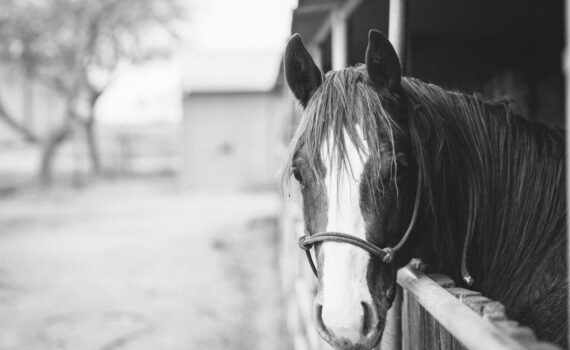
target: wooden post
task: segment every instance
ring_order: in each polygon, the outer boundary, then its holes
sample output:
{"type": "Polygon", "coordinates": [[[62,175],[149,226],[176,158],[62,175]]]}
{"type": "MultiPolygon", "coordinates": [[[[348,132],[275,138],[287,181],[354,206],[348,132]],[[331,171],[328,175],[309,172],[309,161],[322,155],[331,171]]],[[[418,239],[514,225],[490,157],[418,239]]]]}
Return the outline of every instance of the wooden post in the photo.
{"type": "Polygon", "coordinates": [[[402,312],[402,294],[403,292],[401,287],[396,287],[396,295],[391,308],[388,311],[386,318],[386,324],[378,350],[402,350],[402,331],[401,333],[402,326],[401,322],[402,312]]]}
{"type": "Polygon", "coordinates": [[[331,28],[332,60],[332,70],[339,70],[345,68],[347,64],[347,29],[346,20],[348,19],[340,7],[335,7],[331,14],[331,28]]]}
{"type": "Polygon", "coordinates": [[[400,62],[402,67],[402,71],[405,72],[407,37],[407,22],[408,0],[390,0],[389,13],[389,24],[388,37],[400,59],[400,62]]]}
{"type": "MultiPolygon", "coordinates": [[[[570,164],[570,153],[568,150],[568,143],[570,139],[570,22],[570,0],[565,0],[565,20],[566,44],[563,56],[563,64],[566,82],[566,106],[565,121],[566,143],[566,165],[570,164]]],[[[570,230],[568,230],[569,225],[567,223],[567,248],[568,266],[570,266],[570,230]]],[[[567,193],[566,198],[566,205],[568,206],[570,202],[570,186],[566,185],[566,189],[567,193]]],[[[566,172],[566,183],[570,185],[570,178],[568,170],[566,172]]],[[[570,323],[570,310],[568,310],[568,320],[570,323]]],[[[568,277],[570,281],[570,269],[568,269],[568,277]]],[[[570,292],[567,298],[570,305],[570,292]]],[[[570,341],[570,331],[568,335],[570,341]]]]}
{"type": "Polygon", "coordinates": [[[330,16],[328,17],[317,31],[312,42],[309,45],[317,47],[324,42],[328,35],[331,34],[331,49],[332,69],[337,70],[345,68],[348,63],[348,55],[347,20],[363,1],[361,0],[345,0],[342,4],[338,3],[332,8],[330,16]]]}

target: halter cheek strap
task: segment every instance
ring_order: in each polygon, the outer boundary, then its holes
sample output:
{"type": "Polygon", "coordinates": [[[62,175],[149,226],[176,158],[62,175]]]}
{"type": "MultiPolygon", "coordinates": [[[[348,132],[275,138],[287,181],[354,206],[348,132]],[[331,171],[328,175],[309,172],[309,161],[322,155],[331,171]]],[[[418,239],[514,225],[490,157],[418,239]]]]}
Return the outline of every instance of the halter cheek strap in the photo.
{"type": "Polygon", "coordinates": [[[337,232],[322,232],[311,235],[307,234],[299,238],[299,245],[305,252],[310,265],[316,277],[318,277],[318,272],[310,253],[310,249],[317,243],[326,241],[346,243],[351,244],[365,250],[373,256],[380,258],[385,263],[391,263],[393,260],[397,251],[401,249],[409,237],[414,227],[419,210],[421,182],[421,172],[418,173],[416,192],[414,208],[410,223],[405,233],[402,238],[396,246],[381,248],[367,241],[348,234],[337,232]]]}

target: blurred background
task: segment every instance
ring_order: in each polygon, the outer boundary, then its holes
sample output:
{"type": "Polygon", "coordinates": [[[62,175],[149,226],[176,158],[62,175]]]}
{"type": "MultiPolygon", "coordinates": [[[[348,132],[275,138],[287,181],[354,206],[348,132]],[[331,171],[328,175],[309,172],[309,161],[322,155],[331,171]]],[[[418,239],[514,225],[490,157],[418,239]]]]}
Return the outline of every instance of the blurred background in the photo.
{"type": "Polygon", "coordinates": [[[280,76],[281,53],[290,32],[292,11],[296,3],[289,0],[206,0],[1,0],[0,5],[0,251],[0,349],[278,349],[287,347],[277,270],[277,218],[280,207],[276,183],[281,147],[279,129],[285,121],[280,76]]]}
{"type": "Polygon", "coordinates": [[[186,349],[325,348],[314,331],[309,310],[315,288],[313,277],[294,239],[303,229],[296,190],[280,191],[278,171],[301,112],[284,84],[281,61],[286,41],[292,32],[300,33],[318,65],[326,72],[363,62],[368,29],[375,28],[389,34],[405,63],[406,74],[453,89],[479,93],[490,99],[513,98],[512,108],[522,116],[557,126],[563,125],[565,91],[561,57],[564,45],[564,1],[339,0],[1,0],[0,13],[0,349],[186,349]]]}

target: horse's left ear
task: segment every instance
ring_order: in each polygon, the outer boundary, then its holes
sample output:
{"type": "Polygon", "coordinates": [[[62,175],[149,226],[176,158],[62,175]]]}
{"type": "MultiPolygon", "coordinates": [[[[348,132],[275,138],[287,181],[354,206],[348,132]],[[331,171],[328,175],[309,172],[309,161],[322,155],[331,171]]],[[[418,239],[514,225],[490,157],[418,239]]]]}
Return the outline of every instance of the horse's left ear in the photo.
{"type": "Polygon", "coordinates": [[[309,100],[315,91],[322,83],[322,73],[315,64],[309,52],[305,47],[299,34],[294,34],[289,40],[285,49],[284,62],[284,69],[287,82],[291,90],[300,103],[305,108],[309,100]]]}
{"type": "Polygon", "coordinates": [[[401,66],[397,55],[392,45],[386,37],[379,31],[373,29],[369,31],[368,39],[368,44],[366,52],[366,66],[369,77],[373,83],[380,87],[385,87],[391,90],[396,90],[400,88],[401,78],[401,66]]]}

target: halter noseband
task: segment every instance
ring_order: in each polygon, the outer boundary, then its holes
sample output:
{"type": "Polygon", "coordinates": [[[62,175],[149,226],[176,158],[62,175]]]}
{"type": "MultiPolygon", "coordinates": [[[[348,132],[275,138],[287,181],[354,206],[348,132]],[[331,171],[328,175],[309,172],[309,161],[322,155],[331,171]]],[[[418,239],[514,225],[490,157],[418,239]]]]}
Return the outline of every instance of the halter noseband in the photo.
{"type": "Polygon", "coordinates": [[[318,278],[318,273],[310,253],[310,249],[317,243],[326,241],[348,243],[364,249],[372,255],[378,257],[385,263],[389,263],[393,261],[395,254],[405,243],[409,237],[416,221],[419,209],[421,181],[421,172],[418,172],[418,177],[415,200],[414,209],[410,223],[405,233],[402,238],[396,246],[392,247],[381,248],[367,241],[348,234],[337,232],[323,232],[310,235],[308,233],[300,237],[298,241],[300,248],[304,250],[312,270],[318,278]]]}

